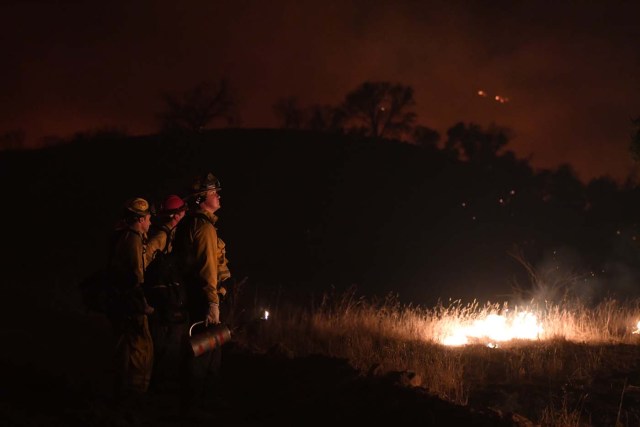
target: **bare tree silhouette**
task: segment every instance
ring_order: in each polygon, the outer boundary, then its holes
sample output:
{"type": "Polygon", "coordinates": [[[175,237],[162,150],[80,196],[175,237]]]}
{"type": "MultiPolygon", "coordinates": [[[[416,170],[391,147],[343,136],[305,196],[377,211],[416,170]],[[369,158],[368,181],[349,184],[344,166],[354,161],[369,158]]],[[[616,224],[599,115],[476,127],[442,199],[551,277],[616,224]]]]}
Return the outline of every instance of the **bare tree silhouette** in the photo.
{"type": "Polygon", "coordinates": [[[24,130],[19,129],[5,132],[0,135],[0,149],[17,149],[24,148],[25,144],[26,134],[24,130]]]}
{"type": "Polygon", "coordinates": [[[416,118],[416,113],[410,110],[415,104],[413,88],[399,84],[392,84],[388,82],[365,82],[346,96],[343,106],[351,131],[360,132],[367,136],[381,137],[397,136],[401,134],[410,132],[416,118]]]}
{"type": "Polygon", "coordinates": [[[445,143],[445,150],[454,153],[456,156],[461,154],[468,160],[475,163],[481,164],[490,162],[495,159],[499,151],[506,146],[509,140],[509,129],[494,126],[485,131],[478,125],[470,123],[467,127],[464,123],[460,122],[450,128],[447,132],[447,139],[445,143]]]}
{"type": "Polygon", "coordinates": [[[631,151],[633,158],[636,162],[640,162],[640,116],[635,119],[631,120],[634,131],[631,137],[630,151],[631,151]]]}
{"type": "Polygon", "coordinates": [[[430,128],[423,126],[419,125],[414,128],[413,133],[413,140],[415,144],[420,146],[427,147],[431,147],[436,148],[438,143],[440,139],[440,135],[437,131],[430,128]]]}
{"type": "Polygon", "coordinates": [[[163,94],[166,110],[158,115],[163,131],[172,131],[176,130],[198,132],[206,128],[216,119],[225,119],[228,125],[234,122],[235,116],[234,110],[235,102],[226,80],[222,80],[216,85],[212,86],[206,83],[201,83],[186,92],[179,97],[171,94],[163,94]]]}
{"type": "Polygon", "coordinates": [[[299,105],[298,99],[295,97],[280,98],[273,106],[276,116],[280,123],[282,128],[287,129],[301,129],[305,122],[305,112],[299,105]]]}
{"type": "Polygon", "coordinates": [[[342,109],[326,105],[314,105],[309,107],[307,115],[308,118],[305,124],[305,128],[316,131],[330,132],[333,133],[341,133],[344,131],[345,115],[342,109]]]}

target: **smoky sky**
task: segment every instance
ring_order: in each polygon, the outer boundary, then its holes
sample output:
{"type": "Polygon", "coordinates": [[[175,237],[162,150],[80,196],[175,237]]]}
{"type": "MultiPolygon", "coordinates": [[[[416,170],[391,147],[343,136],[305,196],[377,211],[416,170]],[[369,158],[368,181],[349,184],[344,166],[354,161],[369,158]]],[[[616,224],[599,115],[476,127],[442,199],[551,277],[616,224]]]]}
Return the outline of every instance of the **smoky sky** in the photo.
{"type": "Polygon", "coordinates": [[[272,105],[281,97],[297,96],[302,106],[316,104],[338,105],[349,91],[365,81],[390,81],[414,87],[419,124],[438,130],[442,134],[457,121],[472,122],[487,128],[493,124],[511,129],[514,135],[508,147],[537,167],[553,167],[568,161],[583,180],[607,174],[621,181],[629,174],[633,165],[628,149],[632,130],[631,119],[640,116],[640,25],[640,3],[631,1],[392,1],[204,1],[21,1],[7,0],[0,7],[0,47],[4,55],[0,76],[0,132],[23,129],[31,142],[48,135],[68,136],[75,132],[105,127],[125,128],[132,135],[157,131],[156,114],[163,109],[161,93],[180,93],[202,82],[215,82],[225,77],[237,95],[242,127],[277,127],[272,105]],[[493,101],[495,95],[509,98],[504,104],[493,101]],[[488,97],[477,96],[477,90],[484,90],[488,97]]]}

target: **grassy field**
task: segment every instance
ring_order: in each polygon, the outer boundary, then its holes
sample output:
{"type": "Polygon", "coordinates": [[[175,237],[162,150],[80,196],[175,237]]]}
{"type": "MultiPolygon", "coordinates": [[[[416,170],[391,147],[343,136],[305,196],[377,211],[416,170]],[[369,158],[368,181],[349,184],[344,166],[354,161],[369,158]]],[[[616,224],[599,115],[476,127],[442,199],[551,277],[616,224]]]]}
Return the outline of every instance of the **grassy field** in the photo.
{"type": "MultiPolygon", "coordinates": [[[[236,296],[252,294],[236,288],[224,303],[236,346],[230,347],[225,369],[232,407],[224,413],[231,423],[247,405],[247,396],[254,396],[246,416],[256,425],[273,418],[273,404],[295,401],[304,408],[290,415],[290,420],[321,405],[344,411],[347,397],[354,419],[362,416],[373,405],[389,404],[387,418],[393,419],[405,413],[393,406],[404,399],[415,404],[401,407],[425,414],[439,414],[439,420],[466,413],[454,408],[468,408],[470,413],[483,413],[518,414],[537,426],[640,426],[640,336],[637,332],[640,315],[640,300],[619,301],[612,299],[589,305],[575,299],[539,304],[486,303],[453,301],[428,308],[401,304],[394,295],[379,299],[360,298],[355,291],[327,294],[315,302],[292,304],[282,298],[272,298],[269,305],[234,300],[236,296]],[[402,399],[386,388],[370,391],[379,380],[397,379],[396,383],[453,404],[450,408],[406,394],[402,399]],[[347,361],[369,387],[355,386],[340,361],[347,361]],[[309,395],[324,398],[319,402],[315,399],[302,399],[309,395]],[[285,358],[271,358],[274,351],[285,358]],[[372,395],[380,397],[373,404],[372,395]]],[[[95,425],[96,420],[115,419],[108,406],[109,396],[111,340],[109,325],[98,315],[85,313],[71,297],[75,294],[64,294],[65,298],[49,298],[50,305],[37,310],[46,317],[20,316],[16,304],[14,321],[7,321],[2,334],[9,345],[0,359],[6,381],[0,415],[21,425],[95,425]],[[32,406],[35,399],[48,405],[32,406]]],[[[177,389],[170,389],[164,394],[152,395],[141,417],[158,425],[181,425],[173,418],[177,389]]],[[[497,423],[487,425],[532,425],[519,423],[497,423]]]]}
{"type": "Polygon", "coordinates": [[[640,336],[637,332],[640,318],[640,301],[606,300],[594,306],[587,306],[578,300],[566,300],[557,304],[531,302],[525,306],[511,306],[507,303],[480,303],[476,301],[466,304],[456,301],[430,308],[401,305],[393,295],[376,302],[357,297],[353,290],[340,295],[327,295],[314,306],[303,308],[282,304],[270,311],[268,320],[262,322],[259,333],[251,337],[253,344],[264,348],[279,345],[296,357],[317,353],[346,359],[363,374],[387,373],[393,371],[404,373],[409,386],[422,387],[432,394],[456,404],[489,407],[498,411],[519,413],[537,424],[555,426],[640,425],[640,336]]]}

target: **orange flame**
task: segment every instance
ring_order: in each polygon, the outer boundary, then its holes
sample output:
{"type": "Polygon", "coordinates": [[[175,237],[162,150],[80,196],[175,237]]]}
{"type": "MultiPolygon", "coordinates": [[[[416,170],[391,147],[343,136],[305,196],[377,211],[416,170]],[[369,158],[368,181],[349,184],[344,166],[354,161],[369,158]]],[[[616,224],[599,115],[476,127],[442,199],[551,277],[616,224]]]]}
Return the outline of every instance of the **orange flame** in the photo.
{"type": "MultiPolygon", "coordinates": [[[[526,339],[531,340],[538,339],[543,329],[538,323],[537,316],[530,312],[521,312],[509,317],[503,315],[491,314],[482,319],[476,319],[469,325],[465,325],[454,328],[451,334],[441,340],[442,344],[450,346],[461,346],[469,343],[471,339],[488,340],[500,342],[508,341],[514,339],[526,339]]],[[[490,342],[489,347],[495,347],[495,344],[490,342]]]]}

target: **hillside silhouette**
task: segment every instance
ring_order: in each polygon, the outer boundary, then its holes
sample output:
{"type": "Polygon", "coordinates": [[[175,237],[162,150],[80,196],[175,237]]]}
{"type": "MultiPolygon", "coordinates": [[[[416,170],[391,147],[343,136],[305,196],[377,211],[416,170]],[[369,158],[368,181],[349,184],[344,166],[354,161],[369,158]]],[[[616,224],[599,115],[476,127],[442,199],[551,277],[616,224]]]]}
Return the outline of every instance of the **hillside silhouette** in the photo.
{"type": "MultiPolygon", "coordinates": [[[[228,255],[235,277],[248,277],[251,284],[286,295],[306,298],[334,288],[341,289],[354,286],[364,295],[398,294],[403,301],[425,304],[448,298],[496,299],[511,294],[514,283],[526,288],[529,280],[525,268],[509,254],[516,251],[536,269],[556,269],[559,276],[575,278],[576,293],[595,298],[609,292],[634,295],[639,262],[635,242],[638,195],[636,187],[621,187],[605,178],[583,185],[566,165],[552,171],[533,171],[526,160],[518,159],[509,151],[486,153],[469,160],[451,150],[354,136],[283,130],[216,130],[195,134],[83,139],[35,151],[4,151],[0,159],[8,225],[3,249],[7,267],[5,273],[19,291],[39,286],[38,295],[74,293],[74,284],[105,264],[107,237],[126,198],[140,195],[156,202],[169,193],[183,194],[194,175],[213,170],[223,185],[219,227],[222,238],[228,242],[228,255]]],[[[470,132],[472,143],[482,147],[484,133],[470,132]]]]}

